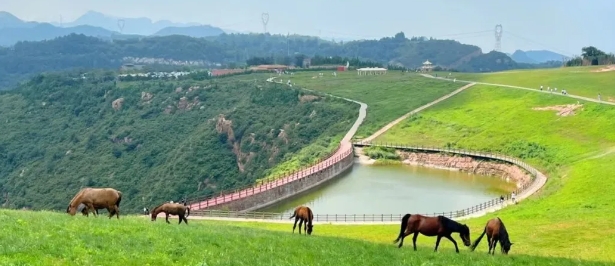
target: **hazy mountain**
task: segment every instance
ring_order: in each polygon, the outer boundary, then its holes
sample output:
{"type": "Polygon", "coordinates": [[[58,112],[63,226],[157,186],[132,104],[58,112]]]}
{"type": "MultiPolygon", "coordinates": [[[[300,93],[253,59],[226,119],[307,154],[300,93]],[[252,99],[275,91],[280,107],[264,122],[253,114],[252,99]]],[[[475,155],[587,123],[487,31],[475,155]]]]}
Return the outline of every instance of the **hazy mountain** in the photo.
{"type": "Polygon", "coordinates": [[[143,17],[139,18],[129,18],[113,17],[94,11],[89,11],[72,22],[64,23],[63,26],[67,27],[81,25],[89,25],[104,28],[111,31],[118,31],[122,30],[122,33],[128,34],[151,35],[167,27],[182,27],[199,26],[199,23],[175,23],[167,20],[163,20],[155,22],[148,18],[143,17]],[[123,24],[123,28],[121,30],[121,26],[123,24]],[[123,22],[118,21],[123,20],[123,22]]]}
{"type": "MultiPolygon", "coordinates": [[[[27,22],[20,19],[10,13],[2,11],[0,11],[0,29],[7,28],[30,28],[36,26],[41,23],[35,22],[27,22]]],[[[2,37],[1,36],[0,34],[0,40],[2,37]]]]}
{"type": "Polygon", "coordinates": [[[537,64],[544,63],[550,61],[562,61],[563,55],[553,52],[546,50],[531,50],[527,51],[517,50],[512,54],[511,58],[515,61],[519,63],[524,63],[537,64]]]}
{"type": "Polygon", "coordinates": [[[64,27],[66,28],[57,27],[49,23],[34,22],[24,21],[10,13],[0,11],[0,46],[10,46],[20,41],[38,41],[54,39],[54,38],[71,34],[71,33],[82,34],[89,36],[98,37],[105,39],[109,39],[113,35],[118,35],[118,33],[98,27],[87,25],[83,25],[72,27],[64,27]]]}
{"type": "Polygon", "coordinates": [[[200,26],[176,27],[167,27],[157,32],[152,35],[159,36],[180,35],[191,36],[189,37],[199,38],[215,36],[225,33],[222,29],[208,25],[204,25],[200,26]]]}

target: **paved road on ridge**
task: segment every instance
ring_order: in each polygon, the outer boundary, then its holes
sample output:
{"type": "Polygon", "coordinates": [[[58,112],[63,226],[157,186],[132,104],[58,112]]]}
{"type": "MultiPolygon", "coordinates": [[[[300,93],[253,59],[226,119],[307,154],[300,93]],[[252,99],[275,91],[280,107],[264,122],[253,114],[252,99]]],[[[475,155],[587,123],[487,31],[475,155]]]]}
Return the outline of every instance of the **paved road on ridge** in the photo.
{"type": "MultiPolygon", "coordinates": [[[[338,158],[348,152],[352,152],[353,146],[350,140],[351,140],[366,116],[368,106],[364,103],[349,99],[330,95],[330,96],[342,99],[356,103],[360,105],[359,114],[355,122],[351,128],[346,134],[340,143],[340,148],[333,155],[321,162],[297,173],[274,182],[268,186],[269,189],[286,184],[293,181],[304,177],[324,168],[328,165],[335,163],[338,158]]],[[[208,206],[212,206],[222,204],[253,195],[266,190],[248,188],[241,191],[212,198],[202,202],[190,204],[191,210],[197,210],[202,209],[208,206]]],[[[268,78],[267,82],[275,82],[273,78],[268,78]]],[[[265,189],[266,184],[262,185],[265,189]]]]}
{"type": "MultiPolygon", "coordinates": [[[[570,94],[565,95],[560,93],[555,93],[547,91],[543,91],[536,89],[532,88],[501,84],[491,83],[472,81],[461,80],[457,79],[456,81],[464,83],[472,83],[486,85],[496,86],[510,88],[525,90],[534,91],[532,92],[542,93],[561,96],[564,97],[568,97],[588,101],[597,103],[601,103],[611,105],[615,105],[615,102],[604,101],[600,101],[596,99],[581,96],[570,94]]],[[[421,76],[428,78],[438,79],[443,80],[447,80],[453,82],[453,80],[447,78],[439,77],[435,77],[429,74],[421,74],[421,76]]]]}

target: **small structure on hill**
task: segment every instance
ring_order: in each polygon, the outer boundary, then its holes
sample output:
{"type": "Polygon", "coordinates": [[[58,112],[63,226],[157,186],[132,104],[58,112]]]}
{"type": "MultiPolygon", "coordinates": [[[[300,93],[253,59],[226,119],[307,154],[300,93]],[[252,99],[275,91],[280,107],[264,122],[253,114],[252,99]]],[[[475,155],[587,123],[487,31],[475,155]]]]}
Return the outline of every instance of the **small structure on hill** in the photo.
{"type": "Polygon", "coordinates": [[[421,71],[424,72],[431,72],[433,69],[433,64],[428,60],[426,60],[423,64],[421,68],[421,71]]]}
{"type": "Polygon", "coordinates": [[[383,75],[387,73],[387,69],[386,68],[374,67],[368,67],[366,68],[361,68],[357,69],[357,73],[359,76],[362,75],[383,75]]]}

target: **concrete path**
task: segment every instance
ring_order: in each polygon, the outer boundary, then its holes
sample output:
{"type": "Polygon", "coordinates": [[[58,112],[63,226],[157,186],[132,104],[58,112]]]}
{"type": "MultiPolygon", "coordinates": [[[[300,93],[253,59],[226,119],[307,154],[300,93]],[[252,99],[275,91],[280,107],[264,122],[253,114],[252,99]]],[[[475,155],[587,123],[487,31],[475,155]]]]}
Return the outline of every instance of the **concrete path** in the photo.
{"type": "Polygon", "coordinates": [[[363,142],[371,142],[376,138],[390,129],[397,124],[406,119],[410,116],[417,113],[438,103],[449,98],[466,89],[476,84],[477,83],[470,83],[434,101],[420,107],[402,116],[388,124],[370,136],[360,141],[363,142]]]}
{"type": "MultiPolygon", "coordinates": [[[[542,91],[537,89],[518,86],[501,84],[483,82],[471,81],[461,80],[457,79],[456,82],[469,83],[473,83],[478,84],[495,86],[509,88],[533,91],[534,92],[547,94],[559,96],[572,98],[598,103],[611,105],[615,105],[615,102],[604,101],[600,101],[597,99],[590,98],[576,95],[556,93],[547,91],[542,91]]],[[[453,80],[447,78],[439,77],[435,77],[429,74],[419,74],[424,77],[436,79],[445,80],[453,82],[453,80]]]]}

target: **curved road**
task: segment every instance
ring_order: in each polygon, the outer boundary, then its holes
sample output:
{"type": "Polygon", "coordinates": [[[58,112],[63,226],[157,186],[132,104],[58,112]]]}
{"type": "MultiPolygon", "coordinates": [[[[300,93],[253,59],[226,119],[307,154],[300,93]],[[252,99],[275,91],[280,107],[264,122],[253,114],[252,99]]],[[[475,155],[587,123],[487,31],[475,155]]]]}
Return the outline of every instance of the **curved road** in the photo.
{"type": "MultiPolygon", "coordinates": [[[[335,163],[349,154],[353,152],[353,146],[350,140],[351,140],[366,116],[368,106],[364,103],[340,97],[329,95],[329,96],[342,99],[356,103],[360,105],[358,118],[350,129],[341,141],[339,147],[334,154],[323,161],[298,172],[291,174],[290,176],[255,187],[248,188],[237,192],[211,198],[205,201],[189,204],[191,210],[196,210],[221,204],[226,203],[253,195],[291,182],[308,176],[313,173],[323,169],[335,163]]],[[[268,78],[267,82],[275,82],[273,78],[268,78]]]]}

